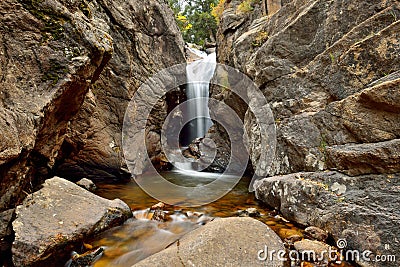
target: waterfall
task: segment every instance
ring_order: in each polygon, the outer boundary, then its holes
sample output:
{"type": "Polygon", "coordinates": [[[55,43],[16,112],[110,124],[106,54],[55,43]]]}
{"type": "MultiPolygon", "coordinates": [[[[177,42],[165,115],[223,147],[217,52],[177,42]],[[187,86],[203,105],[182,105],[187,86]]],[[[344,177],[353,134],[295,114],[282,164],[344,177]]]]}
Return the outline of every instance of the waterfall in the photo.
{"type": "Polygon", "coordinates": [[[185,149],[191,142],[197,138],[205,136],[208,130],[213,124],[210,115],[208,103],[209,97],[209,84],[214,74],[216,66],[216,54],[213,53],[209,55],[203,55],[202,59],[192,62],[186,66],[187,83],[186,90],[186,94],[188,102],[182,107],[181,106],[185,123],[179,138],[180,138],[181,148],[171,151],[169,155],[171,161],[174,165],[176,170],[185,172],[198,170],[196,160],[188,158],[182,158],[182,147],[185,149]]]}
{"type": "Polygon", "coordinates": [[[186,69],[187,77],[187,86],[186,91],[187,99],[193,101],[188,108],[187,113],[188,118],[196,118],[191,120],[188,127],[189,128],[187,133],[189,142],[190,142],[199,137],[204,137],[208,130],[213,125],[210,117],[208,105],[209,89],[209,83],[214,74],[216,63],[216,54],[213,53],[201,59],[187,65],[186,69]]]}

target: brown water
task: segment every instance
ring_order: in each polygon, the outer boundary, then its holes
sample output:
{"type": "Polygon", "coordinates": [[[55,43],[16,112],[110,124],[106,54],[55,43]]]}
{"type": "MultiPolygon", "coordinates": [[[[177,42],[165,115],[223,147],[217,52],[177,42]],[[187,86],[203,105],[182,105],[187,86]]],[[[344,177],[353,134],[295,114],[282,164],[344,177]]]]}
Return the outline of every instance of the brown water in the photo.
{"type": "MultiPolygon", "coordinates": [[[[245,210],[249,208],[255,208],[261,213],[257,219],[267,224],[283,239],[296,234],[303,237],[303,230],[280,216],[255,199],[254,194],[248,193],[249,178],[242,178],[232,191],[218,200],[207,205],[193,208],[183,208],[175,206],[165,206],[167,222],[159,222],[147,219],[152,215],[148,208],[160,202],[142,191],[134,181],[124,184],[99,184],[96,194],[109,199],[119,198],[128,204],[134,212],[134,216],[139,220],[129,220],[123,225],[108,231],[88,242],[87,247],[95,247],[102,246],[106,247],[104,254],[93,266],[102,267],[108,266],[119,267],[131,266],[135,263],[167,247],[188,232],[197,228],[216,217],[227,217],[238,216],[238,210],[245,210]]],[[[162,175],[172,182],[177,181],[188,186],[203,184],[210,182],[200,177],[189,177],[185,174],[174,172],[167,172],[162,175]]],[[[329,266],[352,266],[346,264],[329,266]]],[[[305,263],[301,266],[312,266],[305,263]]]]}

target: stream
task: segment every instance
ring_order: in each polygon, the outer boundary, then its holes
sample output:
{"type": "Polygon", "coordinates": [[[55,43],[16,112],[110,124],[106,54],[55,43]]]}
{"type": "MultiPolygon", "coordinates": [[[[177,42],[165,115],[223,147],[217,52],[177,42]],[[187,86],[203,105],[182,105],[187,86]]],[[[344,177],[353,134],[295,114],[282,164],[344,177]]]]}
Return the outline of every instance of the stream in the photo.
{"type": "MultiPolygon", "coordinates": [[[[254,194],[248,192],[248,186],[251,178],[243,177],[231,192],[218,200],[207,205],[190,208],[184,208],[166,205],[163,209],[166,214],[166,222],[161,222],[149,219],[152,215],[149,208],[159,202],[145,193],[134,181],[123,184],[108,184],[98,183],[97,195],[110,199],[119,198],[127,203],[133,211],[135,219],[131,219],[121,226],[111,229],[89,241],[84,245],[90,248],[102,246],[105,248],[103,256],[94,263],[93,267],[120,267],[131,266],[141,260],[167,247],[187,233],[199,227],[216,218],[239,216],[238,211],[250,208],[256,208],[260,215],[255,218],[263,222],[273,229],[282,239],[296,234],[303,236],[304,231],[293,223],[289,222],[254,198],[254,194]]],[[[198,173],[193,176],[190,172],[170,171],[161,174],[168,180],[186,186],[197,186],[212,181],[209,173],[198,173]]],[[[352,266],[343,263],[339,265],[330,266],[352,266]]]]}

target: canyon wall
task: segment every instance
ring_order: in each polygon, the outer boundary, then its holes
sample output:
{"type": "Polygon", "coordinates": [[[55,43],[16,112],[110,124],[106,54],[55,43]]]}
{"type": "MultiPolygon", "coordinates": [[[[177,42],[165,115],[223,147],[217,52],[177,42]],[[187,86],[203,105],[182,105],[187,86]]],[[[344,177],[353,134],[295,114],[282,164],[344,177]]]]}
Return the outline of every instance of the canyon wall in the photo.
{"type": "MultiPolygon", "coordinates": [[[[250,159],[257,175],[267,177],[256,184],[256,196],[279,210],[288,218],[304,225],[317,225],[328,230],[336,240],[342,237],[347,238],[350,247],[369,249],[375,253],[385,252],[385,244],[393,244],[388,251],[399,256],[398,231],[400,223],[400,215],[387,207],[398,207],[400,160],[400,93],[400,6],[398,1],[361,1],[351,2],[339,0],[327,1],[293,0],[281,2],[281,7],[277,13],[263,12],[262,1],[227,1],[220,19],[217,44],[218,58],[221,63],[235,67],[253,79],[269,103],[274,115],[277,139],[277,146],[272,166],[267,166],[262,160],[268,149],[259,145],[260,139],[257,122],[252,113],[248,109],[243,119],[249,138],[250,159]],[[354,235],[365,226],[369,228],[361,235],[354,235]],[[243,9],[243,2],[250,2],[251,8],[243,9]],[[368,182],[363,186],[363,179],[368,182]],[[378,188],[373,188],[374,182],[378,188]]],[[[223,91],[216,89],[213,94],[239,110],[237,97],[227,90],[223,91]]]]}
{"type": "MultiPolygon", "coordinates": [[[[45,179],[57,175],[74,180],[83,177],[118,179],[129,177],[122,159],[121,142],[121,131],[125,107],[135,91],[148,77],[160,69],[179,63],[185,62],[183,41],[175,22],[173,14],[165,2],[159,1],[120,0],[114,1],[98,0],[94,1],[76,0],[5,0],[0,2],[0,132],[0,240],[1,254],[8,249],[12,236],[10,225],[14,207],[20,203],[26,195],[34,191],[45,179]]],[[[166,101],[160,101],[160,108],[151,116],[154,121],[160,120],[167,111],[166,101]]],[[[159,135],[156,128],[148,130],[154,141],[150,144],[159,147],[159,135]]],[[[159,153],[154,149],[154,157],[159,153]]]]}

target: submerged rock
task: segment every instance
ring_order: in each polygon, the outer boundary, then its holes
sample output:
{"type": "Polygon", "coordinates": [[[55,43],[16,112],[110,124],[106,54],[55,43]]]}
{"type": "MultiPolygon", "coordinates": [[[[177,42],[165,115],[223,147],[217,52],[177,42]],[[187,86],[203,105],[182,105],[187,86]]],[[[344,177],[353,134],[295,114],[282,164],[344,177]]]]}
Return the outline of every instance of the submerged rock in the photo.
{"type": "Polygon", "coordinates": [[[245,210],[238,210],[237,213],[239,217],[258,217],[260,216],[260,212],[255,208],[249,208],[245,210]]]}
{"type": "Polygon", "coordinates": [[[141,261],[133,266],[265,266],[266,264],[273,267],[284,266],[284,262],[277,259],[275,255],[270,262],[268,255],[266,260],[260,260],[257,256],[264,257],[263,252],[267,246],[269,251],[273,250],[277,251],[285,249],[283,243],[277,235],[266,225],[261,222],[251,218],[239,218],[234,218],[217,219],[189,233],[168,248],[141,261]]]}
{"type": "Polygon", "coordinates": [[[12,247],[13,257],[13,261],[16,266],[43,266],[48,262],[56,263],[59,262],[65,262],[72,247],[83,240],[83,239],[122,223],[128,218],[132,216],[131,210],[125,203],[118,199],[112,200],[108,200],[95,195],[80,187],[73,183],[59,177],[55,177],[45,181],[43,188],[27,197],[20,206],[16,208],[16,218],[12,225],[15,232],[15,240],[12,247]]]}
{"type": "Polygon", "coordinates": [[[295,242],[302,240],[304,238],[301,236],[296,234],[285,238],[284,240],[285,244],[288,248],[292,248],[295,242]]]}

